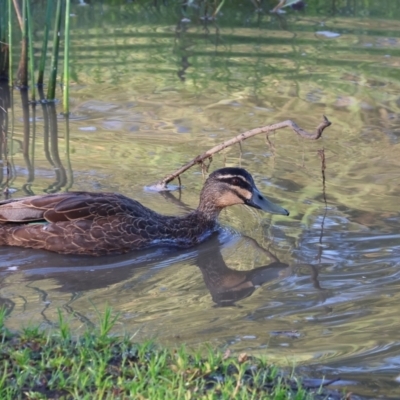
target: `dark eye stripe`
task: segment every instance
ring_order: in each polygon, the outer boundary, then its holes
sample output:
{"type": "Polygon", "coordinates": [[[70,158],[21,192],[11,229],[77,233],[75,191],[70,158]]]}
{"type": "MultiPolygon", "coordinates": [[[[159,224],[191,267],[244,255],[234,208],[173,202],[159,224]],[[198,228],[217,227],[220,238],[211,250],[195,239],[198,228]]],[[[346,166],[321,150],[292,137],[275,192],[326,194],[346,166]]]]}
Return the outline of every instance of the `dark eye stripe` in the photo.
{"type": "Polygon", "coordinates": [[[224,178],[222,177],[218,179],[222,182],[235,186],[251,191],[251,185],[246,181],[240,178],[236,177],[228,178],[224,178]]]}
{"type": "Polygon", "coordinates": [[[236,196],[242,200],[244,204],[245,203],[246,204],[248,200],[248,199],[241,194],[237,191],[233,189],[232,192],[234,192],[236,196]]]}

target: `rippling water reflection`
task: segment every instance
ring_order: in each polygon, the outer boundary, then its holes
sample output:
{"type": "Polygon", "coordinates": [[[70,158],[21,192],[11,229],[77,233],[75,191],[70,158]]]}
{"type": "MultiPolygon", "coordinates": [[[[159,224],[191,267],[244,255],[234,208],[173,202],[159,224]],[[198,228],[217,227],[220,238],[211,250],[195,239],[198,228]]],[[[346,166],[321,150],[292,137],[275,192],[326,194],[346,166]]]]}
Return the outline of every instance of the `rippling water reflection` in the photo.
{"type": "MultiPolygon", "coordinates": [[[[399,9],[394,2],[358,2],[358,9],[352,9],[347,2],[326,2],[318,8],[311,2],[305,14],[289,12],[283,17],[253,14],[252,5],[227,7],[217,24],[203,25],[192,15],[190,24],[182,26],[179,11],[161,12],[135,4],[106,8],[77,7],[72,51],[75,82],[71,89],[73,114],[70,121],[70,160],[74,174],[71,178],[64,153],[67,131],[62,119],[58,118],[58,151],[65,170],[63,185],[76,190],[119,191],[161,212],[179,214],[196,207],[202,183],[200,170],[190,171],[183,176],[184,189],[179,202],[142,190],[197,154],[245,130],[290,118],[309,130],[318,124],[323,113],[334,123],[319,142],[302,141],[289,132],[279,132],[266,144],[263,138],[252,138],[239,148],[230,148],[214,159],[211,169],[226,165],[242,165],[254,175],[258,187],[291,212],[290,218],[265,215],[239,206],[222,213],[222,231],[201,246],[189,250],[157,249],[115,257],[98,258],[68,257],[24,249],[0,248],[0,301],[10,309],[8,324],[12,329],[38,321],[45,327],[57,324],[57,307],[71,314],[72,325],[97,324],[94,306],[102,310],[107,302],[122,315],[114,331],[135,334],[137,338],[153,337],[163,342],[195,345],[205,342],[266,355],[286,366],[294,361],[308,373],[339,375],[348,381],[364,383],[354,389],[367,395],[400,397],[397,376],[400,370],[399,321],[400,253],[399,184],[400,158],[399,9]],[[320,149],[325,148],[325,191],[322,183],[320,149]],[[319,31],[334,32],[336,36],[319,35],[319,31]]],[[[22,195],[28,181],[31,192],[39,194],[59,183],[59,166],[54,169],[43,148],[54,139],[43,134],[44,111],[38,108],[34,160],[35,180],[24,158],[22,112],[18,96],[14,96],[13,149],[15,196],[22,195]]]]}

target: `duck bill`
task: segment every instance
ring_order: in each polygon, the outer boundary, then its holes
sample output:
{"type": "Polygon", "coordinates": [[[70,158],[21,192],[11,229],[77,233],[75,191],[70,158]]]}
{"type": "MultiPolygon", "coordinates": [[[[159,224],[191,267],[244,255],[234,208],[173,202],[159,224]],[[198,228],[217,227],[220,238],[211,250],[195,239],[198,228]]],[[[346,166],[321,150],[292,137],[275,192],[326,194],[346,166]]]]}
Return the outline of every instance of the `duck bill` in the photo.
{"type": "Polygon", "coordinates": [[[289,211],[275,204],[271,201],[268,199],[256,189],[254,189],[253,194],[250,200],[248,200],[247,205],[274,214],[284,215],[287,216],[289,215],[289,211]]]}

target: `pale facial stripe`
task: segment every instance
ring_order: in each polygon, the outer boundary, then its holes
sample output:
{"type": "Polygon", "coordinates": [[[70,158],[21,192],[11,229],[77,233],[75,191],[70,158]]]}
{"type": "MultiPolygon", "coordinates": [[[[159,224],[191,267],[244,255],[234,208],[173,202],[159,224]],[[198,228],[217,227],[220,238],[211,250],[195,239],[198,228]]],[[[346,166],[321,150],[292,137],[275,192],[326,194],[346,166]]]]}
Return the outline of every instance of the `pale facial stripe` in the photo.
{"type": "Polygon", "coordinates": [[[244,176],[233,174],[227,174],[219,176],[219,180],[226,183],[230,185],[230,190],[240,199],[245,203],[251,198],[252,194],[252,190],[253,184],[247,180],[244,176]],[[230,181],[233,179],[240,179],[239,183],[234,184],[230,181]]]}
{"type": "Polygon", "coordinates": [[[247,180],[244,176],[231,174],[224,174],[226,175],[221,175],[217,178],[219,179],[227,182],[228,184],[228,180],[236,178],[236,179],[240,179],[245,183],[250,186],[253,186],[252,183],[247,180]]]}

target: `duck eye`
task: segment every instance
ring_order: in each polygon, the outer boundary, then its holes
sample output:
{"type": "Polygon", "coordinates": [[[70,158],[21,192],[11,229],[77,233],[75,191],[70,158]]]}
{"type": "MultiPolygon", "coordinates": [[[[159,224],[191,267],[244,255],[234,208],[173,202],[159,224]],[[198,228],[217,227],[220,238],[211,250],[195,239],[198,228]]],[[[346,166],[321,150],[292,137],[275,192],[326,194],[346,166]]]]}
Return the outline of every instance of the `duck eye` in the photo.
{"type": "Polygon", "coordinates": [[[240,184],[240,179],[238,178],[232,178],[231,183],[232,181],[232,185],[239,186],[240,184]]]}

